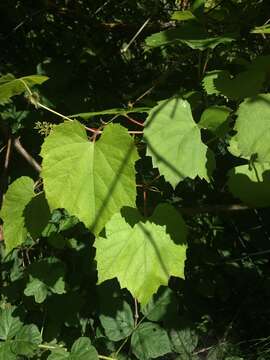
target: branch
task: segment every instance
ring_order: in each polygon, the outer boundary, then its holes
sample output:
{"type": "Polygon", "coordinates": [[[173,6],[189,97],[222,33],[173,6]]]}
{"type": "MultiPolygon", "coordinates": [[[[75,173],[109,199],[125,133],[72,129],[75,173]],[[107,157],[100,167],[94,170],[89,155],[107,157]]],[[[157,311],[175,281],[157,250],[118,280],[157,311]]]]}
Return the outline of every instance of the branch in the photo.
{"type": "Polygon", "coordinates": [[[254,208],[243,204],[231,204],[229,205],[208,205],[196,207],[181,207],[177,209],[181,212],[181,213],[189,215],[193,215],[203,213],[215,213],[224,212],[239,211],[250,210],[254,208]]]}
{"type": "Polygon", "coordinates": [[[14,146],[18,153],[24,157],[27,162],[38,172],[40,173],[41,171],[41,167],[37,162],[26,150],[22,145],[18,137],[14,141],[14,146]]]}

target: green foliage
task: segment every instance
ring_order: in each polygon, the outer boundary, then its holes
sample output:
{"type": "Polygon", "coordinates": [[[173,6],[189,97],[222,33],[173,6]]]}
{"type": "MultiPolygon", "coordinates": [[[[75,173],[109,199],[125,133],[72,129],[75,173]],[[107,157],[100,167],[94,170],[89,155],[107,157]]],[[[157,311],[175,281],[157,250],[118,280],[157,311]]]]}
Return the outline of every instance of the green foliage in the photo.
{"type": "Polygon", "coordinates": [[[136,356],[139,360],[144,360],[152,358],[156,358],[171,352],[171,345],[166,331],[156,324],[147,322],[145,322],[138,327],[134,332],[131,338],[131,347],[132,351],[136,356]]]}
{"type": "Polygon", "coordinates": [[[89,338],[84,337],[80,337],[82,338],[77,339],[72,346],[70,353],[65,350],[66,349],[53,350],[50,355],[49,354],[48,360],[62,360],[66,359],[71,360],[96,360],[98,359],[98,355],[95,349],[91,344],[89,338]]]}
{"type": "Polygon", "coordinates": [[[0,94],[0,360],[136,360],[160,359],[191,360],[265,360],[269,358],[270,286],[269,250],[270,228],[270,112],[270,60],[268,39],[270,4],[269,0],[138,0],[22,1],[0,1],[1,36],[0,94]]]}
{"type": "Polygon", "coordinates": [[[51,210],[64,207],[70,214],[76,216],[96,234],[100,232],[110,217],[124,206],[134,206],[136,194],[135,189],[135,177],[134,164],[137,159],[136,150],[131,139],[126,130],[117,125],[109,125],[104,131],[100,139],[95,142],[89,142],[85,130],[77,121],[56,126],[44,142],[41,152],[43,158],[42,167],[42,175],[44,182],[45,193],[51,210]],[[63,187],[63,175],[65,179],[66,187],[63,187]],[[74,171],[64,172],[67,167],[74,171]]]}
{"type": "Polygon", "coordinates": [[[5,199],[3,206],[1,210],[1,218],[3,219],[4,223],[3,229],[5,234],[6,246],[7,253],[15,247],[22,244],[26,239],[27,234],[27,230],[25,226],[25,219],[23,215],[26,206],[34,196],[34,184],[33,180],[27,177],[21,177],[12,183],[9,188],[6,194],[5,199]]]}
{"type": "Polygon", "coordinates": [[[259,93],[262,88],[265,79],[265,75],[263,71],[259,70],[249,70],[238,74],[233,78],[231,77],[229,72],[225,70],[214,70],[207,73],[203,80],[203,86],[208,95],[214,94],[217,95],[222,95],[230,99],[234,99],[235,100],[253,96],[259,93]]]}
{"type": "MultiPolygon", "coordinates": [[[[146,46],[153,48],[171,44],[183,43],[193,49],[200,50],[213,49],[220,44],[231,42],[235,40],[235,35],[231,34],[220,36],[210,36],[204,29],[201,25],[194,21],[195,22],[189,21],[191,22],[187,22],[180,27],[163,31],[152,35],[146,38],[146,46]]],[[[178,18],[174,19],[178,21],[178,18]]],[[[175,17],[179,16],[179,12],[177,16],[175,17]]]]}
{"type": "Polygon", "coordinates": [[[234,129],[237,133],[232,137],[229,150],[233,155],[242,157],[249,160],[253,156],[255,157],[255,161],[261,163],[270,162],[270,154],[269,150],[270,136],[270,124],[269,120],[270,110],[269,104],[270,100],[270,94],[260,94],[253,98],[249,98],[240,104],[237,113],[238,116],[235,125],[234,129]],[[256,126],[252,125],[256,122],[256,126]]]}
{"type": "Polygon", "coordinates": [[[229,177],[228,184],[230,190],[234,196],[239,198],[245,203],[258,207],[269,206],[270,204],[269,179],[270,180],[270,163],[262,163],[262,164],[254,162],[253,164],[249,165],[244,165],[238,166],[230,170],[228,174],[229,177]]]}
{"type": "Polygon", "coordinates": [[[144,134],[148,147],[147,154],[152,157],[153,165],[158,168],[160,172],[170,184],[174,187],[181,181],[188,177],[192,179],[198,176],[202,179],[209,181],[209,171],[211,173],[214,166],[214,160],[207,147],[202,142],[199,128],[193,119],[189,103],[187,101],[177,98],[173,98],[161,103],[152,109],[146,121],[144,134]],[[171,141],[163,141],[164,138],[171,141]]]}
{"type": "Polygon", "coordinates": [[[123,210],[123,214],[115,214],[106,226],[106,238],[98,237],[95,242],[96,252],[96,257],[99,283],[112,278],[117,277],[122,288],[127,288],[136,299],[142,304],[146,304],[157,290],[160,285],[167,285],[170,275],[184,277],[184,266],[186,247],[185,245],[175,245],[170,237],[166,232],[165,226],[156,225],[152,220],[144,222],[137,220],[137,214],[133,215],[131,211],[126,214],[123,210]],[[127,274],[127,267],[129,270],[127,274]]]}
{"type": "Polygon", "coordinates": [[[48,80],[48,77],[39,75],[35,75],[27,76],[19,78],[15,78],[12,74],[8,74],[3,76],[0,78],[0,104],[6,103],[10,98],[16,95],[18,95],[26,91],[27,87],[30,88],[35,85],[37,84],[41,84],[47,80],[48,80]]]}

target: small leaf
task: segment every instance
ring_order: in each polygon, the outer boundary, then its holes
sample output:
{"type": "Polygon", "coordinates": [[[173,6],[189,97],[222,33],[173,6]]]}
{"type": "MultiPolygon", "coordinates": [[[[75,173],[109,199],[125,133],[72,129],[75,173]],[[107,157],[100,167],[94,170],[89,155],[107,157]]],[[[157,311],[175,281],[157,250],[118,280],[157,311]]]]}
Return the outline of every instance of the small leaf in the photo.
{"type": "Polygon", "coordinates": [[[19,318],[20,317],[15,317],[13,313],[14,313],[15,308],[11,307],[10,308],[0,309],[0,339],[3,340],[7,340],[13,338],[20,329],[22,327],[22,323],[19,318]]]}
{"type": "Polygon", "coordinates": [[[181,11],[176,11],[172,14],[171,18],[172,20],[181,21],[193,20],[196,19],[196,18],[191,11],[187,10],[183,10],[181,11]]]}
{"type": "Polygon", "coordinates": [[[98,283],[117,277],[120,284],[121,288],[127,288],[136,299],[142,304],[146,304],[157,290],[160,285],[167,285],[170,275],[184,278],[184,266],[186,249],[186,245],[176,245],[167,233],[165,226],[159,226],[150,221],[140,222],[130,225],[124,215],[119,214],[115,214],[106,226],[106,239],[101,237],[97,238],[94,244],[96,248],[96,258],[98,270],[98,283]]]}
{"type": "Polygon", "coordinates": [[[176,352],[184,356],[186,355],[190,356],[197,346],[198,344],[198,337],[195,331],[192,330],[188,328],[184,328],[186,329],[178,330],[174,330],[174,329],[170,331],[170,336],[173,348],[176,352]]]}
{"type": "Polygon", "coordinates": [[[230,127],[229,128],[228,118],[232,110],[225,106],[212,106],[206,109],[205,109],[201,116],[200,120],[198,124],[201,128],[207,129],[217,136],[221,137],[222,136],[223,136],[229,131],[230,127]]]}
{"type": "Polygon", "coordinates": [[[41,281],[39,279],[35,279],[30,276],[29,282],[28,283],[24,291],[24,294],[27,296],[34,296],[35,300],[35,302],[40,303],[42,303],[46,298],[49,293],[48,287],[41,281]]]}
{"type": "Polygon", "coordinates": [[[1,77],[0,80],[0,103],[4,103],[10,98],[13,96],[18,95],[26,91],[26,85],[30,88],[35,85],[40,84],[41,84],[47,80],[48,80],[48,77],[39,75],[35,75],[27,76],[16,79],[13,75],[9,74],[6,75],[1,77]]]}
{"type": "Polygon", "coordinates": [[[25,226],[25,220],[23,214],[25,208],[34,195],[34,189],[33,191],[34,184],[33,180],[28,177],[20,177],[12,183],[9,187],[4,200],[0,215],[4,223],[3,228],[4,236],[6,247],[6,251],[9,252],[14,248],[22,244],[26,239],[27,234],[27,230],[25,226]]]}
{"type": "Polygon", "coordinates": [[[48,356],[47,360],[70,360],[70,353],[64,349],[58,348],[60,349],[51,350],[51,354],[48,356]]]}
{"type": "MultiPolygon", "coordinates": [[[[131,334],[134,328],[134,320],[132,311],[128,303],[119,299],[118,302],[114,301],[115,306],[112,313],[107,315],[108,314],[101,314],[99,317],[101,323],[105,331],[106,336],[113,341],[117,341],[121,340],[125,338],[131,334]]],[[[113,301],[114,299],[109,300],[113,301]]]]}
{"type": "Polygon", "coordinates": [[[192,179],[198,176],[209,181],[209,177],[208,173],[212,165],[209,157],[210,153],[206,145],[202,144],[200,131],[198,126],[193,119],[190,106],[188,102],[179,98],[172,98],[162,102],[151,110],[147,119],[144,132],[145,139],[147,143],[147,155],[152,156],[153,165],[158,168],[160,172],[171,185],[175,188],[178,183],[188,177],[192,179]]]}
{"type": "Polygon", "coordinates": [[[249,32],[256,34],[270,34],[270,24],[266,24],[266,25],[256,27],[252,30],[249,32]]]}
{"type": "Polygon", "coordinates": [[[228,174],[229,179],[228,182],[228,186],[233,195],[237,198],[241,199],[243,202],[253,206],[260,207],[265,207],[270,205],[270,191],[269,187],[270,181],[270,163],[262,164],[254,162],[251,166],[247,165],[238,166],[230,170],[228,174]]]}
{"type": "Polygon", "coordinates": [[[231,139],[229,150],[233,155],[242,157],[249,160],[254,155],[256,162],[265,163],[270,161],[270,150],[269,152],[270,136],[270,94],[261,94],[255,97],[246,99],[241,103],[237,112],[238,117],[237,117],[234,129],[237,133],[231,139]]]}
{"type": "Polygon", "coordinates": [[[145,306],[142,307],[141,310],[143,314],[148,320],[153,321],[160,321],[164,319],[166,315],[172,311],[170,310],[175,310],[177,306],[176,298],[174,295],[173,291],[170,289],[165,287],[161,287],[158,291],[145,306]]]}
{"type": "Polygon", "coordinates": [[[134,143],[126,129],[116,123],[106,126],[100,139],[95,142],[89,142],[84,127],[76,121],[55,126],[53,130],[43,143],[41,154],[43,158],[42,176],[44,181],[45,194],[51,210],[59,208],[64,208],[71,214],[78,218],[97,235],[102,229],[111,216],[125,206],[135,206],[136,193],[135,172],[134,164],[138,157],[134,143]]]}
{"type": "Polygon", "coordinates": [[[145,322],[136,329],[132,335],[131,340],[131,348],[133,353],[138,359],[143,360],[147,360],[152,358],[156,358],[162,356],[171,352],[171,348],[170,341],[166,332],[166,331],[156,324],[147,322],[145,322]]]}
{"type": "Polygon", "coordinates": [[[61,294],[65,293],[65,284],[64,280],[65,272],[65,265],[59,260],[55,258],[51,257],[52,258],[46,258],[39,261],[30,265],[28,269],[30,276],[29,281],[24,292],[25,296],[34,296],[36,302],[40,303],[44,301],[47,296],[50,292],[57,294],[61,294]]]}
{"type": "Polygon", "coordinates": [[[31,356],[35,353],[33,352],[38,349],[38,345],[42,342],[42,338],[37,326],[32,324],[33,325],[27,325],[23,326],[19,332],[17,334],[14,341],[13,342],[12,341],[11,348],[14,353],[18,355],[31,356]]]}
{"type": "Polygon", "coordinates": [[[96,350],[91,344],[90,338],[82,337],[75,341],[72,347],[69,360],[98,360],[98,354],[96,350]]]}

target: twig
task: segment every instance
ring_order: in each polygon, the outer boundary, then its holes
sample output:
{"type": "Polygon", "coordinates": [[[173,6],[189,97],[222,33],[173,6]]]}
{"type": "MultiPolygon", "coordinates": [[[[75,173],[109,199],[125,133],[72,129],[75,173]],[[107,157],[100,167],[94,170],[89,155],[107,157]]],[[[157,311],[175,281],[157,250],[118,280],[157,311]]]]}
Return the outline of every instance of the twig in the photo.
{"type": "Polygon", "coordinates": [[[240,211],[244,211],[253,209],[254,208],[243,204],[232,204],[230,205],[209,205],[194,207],[179,207],[178,209],[181,213],[189,215],[191,215],[203,213],[214,213],[223,212],[240,211]]]}
{"type": "Polygon", "coordinates": [[[37,162],[26,150],[22,145],[18,137],[14,141],[14,146],[18,153],[22,155],[25,159],[36,171],[40,173],[41,171],[41,167],[37,162]]]}
{"type": "Polygon", "coordinates": [[[135,297],[134,300],[134,304],[135,308],[134,317],[134,327],[138,326],[137,325],[138,320],[139,318],[138,307],[138,303],[135,297]]]}
{"type": "Polygon", "coordinates": [[[131,118],[129,115],[125,114],[124,117],[126,117],[129,121],[142,127],[144,127],[144,124],[140,122],[135,119],[131,118]]]}
{"type": "Polygon", "coordinates": [[[148,18],[143,24],[140,28],[132,38],[129,42],[121,51],[123,53],[125,53],[131,45],[136,39],[143,30],[146,27],[150,20],[150,18],[148,18]]]}

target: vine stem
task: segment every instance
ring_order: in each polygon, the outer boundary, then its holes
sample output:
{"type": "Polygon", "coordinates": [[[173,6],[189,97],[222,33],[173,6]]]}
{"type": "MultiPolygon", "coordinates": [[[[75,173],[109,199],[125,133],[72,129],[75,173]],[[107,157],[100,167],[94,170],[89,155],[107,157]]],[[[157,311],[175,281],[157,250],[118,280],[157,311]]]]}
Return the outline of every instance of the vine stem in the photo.
{"type": "Polygon", "coordinates": [[[98,358],[106,360],[117,360],[114,358],[102,355],[98,355],[98,358]]]}
{"type": "MultiPolygon", "coordinates": [[[[54,346],[45,344],[41,344],[37,346],[42,349],[54,350],[59,348],[60,347],[62,348],[62,350],[66,351],[68,350],[64,347],[59,346],[54,346]]],[[[108,360],[116,360],[116,358],[109,357],[104,355],[99,355],[98,353],[98,357],[99,359],[108,360]]]]}
{"type": "MultiPolygon", "coordinates": [[[[70,118],[48,107],[44,105],[37,101],[36,103],[38,107],[40,107],[62,118],[69,121],[73,122],[73,119],[70,118]]],[[[85,129],[91,132],[96,135],[98,134],[102,134],[103,131],[99,129],[89,127],[85,126],[84,127],[85,129]]],[[[138,135],[136,134],[141,134],[144,132],[142,131],[128,131],[129,134],[138,135]]]]}
{"type": "MultiPolygon", "coordinates": [[[[20,79],[20,80],[24,85],[29,95],[29,97],[30,103],[31,103],[37,108],[42,108],[47,111],[52,113],[55,115],[71,122],[75,121],[74,120],[44,105],[34,98],[32,91],[30,89],[26,83],[23,79],[20,79]]],[[[99,129],[88,127],[84,125],[83,125],[85,129],[93,133],[94,134],[102,134],[103,131],[99,129]]],[[[143,134],[143,131],[128,131],[129,134],[136,135],[143,134]]]]}

